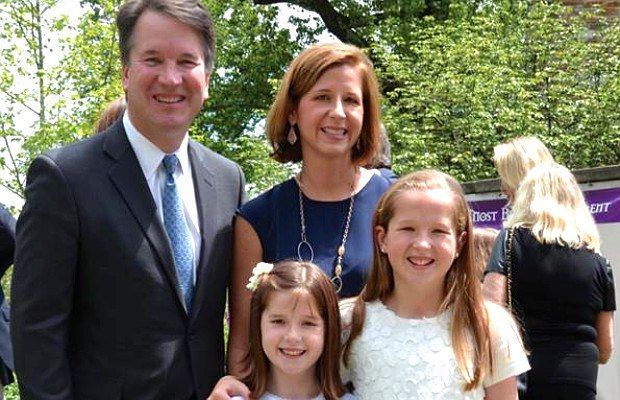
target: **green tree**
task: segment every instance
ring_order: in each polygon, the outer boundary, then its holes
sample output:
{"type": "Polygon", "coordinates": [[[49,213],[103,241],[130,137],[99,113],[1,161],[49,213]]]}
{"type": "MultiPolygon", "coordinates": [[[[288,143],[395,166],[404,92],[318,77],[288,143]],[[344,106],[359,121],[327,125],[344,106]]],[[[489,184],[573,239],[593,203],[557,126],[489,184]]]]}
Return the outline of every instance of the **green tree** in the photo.
{"type": "Polygon", "coordinates": [[[197,118],[192,131],[193,137],[242,165],[252,195],[259,192],[290,175],[290,166],[283,166],[271,160],[263,128],[266,115],[274,96],[278,81],[282,78],[287,66],[296,54],[314,40],[322,28],[312,29],[317,24],[308,18],[298,17],[290,21],[295,27],[296,37],[292,37],[289,30],[278,25],[278,13],[275,7],[256,7],[244,0],[234,0],[227,2],[208,0],[207,4],[216,24],[218,45],[216,67],[211,79],[211,96],[205,105],[204,112],[197,118]]]}
{"type": "Polygon", "coordinates": [[[23,196],[25,169],[33,155],[59,142],[64,142],[72,139],[65,136],[65,130],[60,118],[66,108],[64,87],[55,79],[59,70],[53,61],[57,56],[57,41],[60,36],[66,33],[68,24],[66,16],[54,16],[56,0],[0,0],[0,15],[2,19],[0,34],[0,165],[8,176],[2,177],[1,184],[16,194],[23,196]]]}
{"type": "Polygon", "coordinates": [[[387,21],[381,28],[382,35],[373,45],[374,50],[383,60],[388,69],[379,73],[397,77],[402,85],[388,94],[385,120],[394,142],[395,165],[400,172],[422,167],[436,167],[446,170],[462,180],[472,180],[496,176],[490,159],[493,145],[517,135],[535,135],[547,143],[558,160],[571,168],[578,168],[616,164],[620,158],[619,118],[615,110],[620,92],[620,82],[616,71],[620,70],[620,50],[617,45],[620,26],[618,19],[606,19],[600,10],[592,9],[576,14],[565,6],[543,2],[494,3],[473,12],[467,7],[452,3],[448,18],[441,20],[429,17],[409,22],[406,29],[407,37],[403,37],[403,22],[387,21]],[[409,50],[396,52],[393,43],[409,43],[409,50]]]}
{"type": "MultiPolygon", "coordinates": [[[[535,0],[469,2],[464,0],[380,0],[360,2],[354,0],[304,1],[233,0],[228,2],[205,0],[216,22],[219,55],[211,81],[211,96],[190,132],[194,138],[241,163],[254,194],[289,175],[291,167],[270,162],[262,125],[278,83],[291,59],[326,29],[340,39],[368,48],[384,88],[384,118],[393,143],[394,164],[400,173],[419,167],[439,167],[465,180],[495,176],[490,160],[491,146],[514,135],[535,134],[549,144],[559,160],[573,168],[618,163],[618,117],[615,109],[619,99],[618,19],[607,19],[594,8],[577,14],[559,4],[535,0]],[[287,3],[299,11],[288,19],[293,30],[282,28],[274,3],[287,3]]],[[[24,144],[24,152],[18,155],[3,151],[2,165],[17,177],[11,183],[15,192],[21,192],[24,166],[39,151],[88,135],[99,111],[112,99],[122,94],[114,18],[122,0],[81,0],[83,13],[72,37],[62,43],[62,68],[38,68],[37,51],[24,52],[27,33],[38,30],[20,28],[19,10],[27,15],[38,2],[0,0],[2,13],[9,17],[2,30],[4,48],[0,90],[7,105],[0,114],[5,149],[10,139],[24,144]],[[16,109],[25,105],[31,109],[34,134],[26,138],[16,126],[16,109]],[[42,90],[27,95],[15,90],[16,77],[34,82],[43,78],[42,90]],[[39,93],[44,93],[43,108],[38,105],[39,93]]],[[[66,19],[39,19],[48,30],[67,30],[66,19]]]]}
{"type": "Polygon", "coordinates": [[[83,137],[93,133],[93,127],[101,112],[110,101],[123,95],[121,80],[120,56],[118,46],[118,37],[115,27],[115,19],[118,9],[124,0],[82,0],[82,13],[76,26],[74,35],[62,43],[62,47],[64,55],[62,62],[63,68],[60,74],[60,79],[67,88],[71,88],[73,95],[72,107],[71,112],[64,116],[76,136],[83,137]]]}
{"type": "MultiPolygon", "coordinates": [[[[464,181],[496,176],[490,158],[494,144],[519,135],[536,135],[548,144],[559,161],[572,168],[616,164],[620,158],[619,116],[615,110],[620,93],[619,74],[620,66],[619,45],[620,19],[605,16],[601,9],[584,7],[579,13],[557,1],[522,0],[510,1],[419,0],[415,1],[383,0],[360,2],[349,0],[316,1],[292,0],[285,3],[318,13],[328,30],[343,41],[366,47],[375,64],[385,95],[384,119],[392,140],[394,164],[399,173],[422,167],[442,168],[464,181]]],[[[270,0],[255,0],[254,4],[273,4],[281,2],[270,0]]]]}
{"type": "MultiPolygon", "coordinates": [[[[293,18],[291,22],[296,26],[296,37],[292,37],[288,29],[279,27],[277,21],[278,13],[274,7],[255,7],[247,1],[237,0],[226,2],[207,0],[206,4],[209,8],[215,21],[217,34],[217,50],[216,67],[211,77],[210,96],[201,113],[195,121],[190,132],[192,137],[241,164],[246,175],[250,191],[255,194],[290,175],[290,166],[283,166],[269,160],[269,147],[266,142],[262,126],[277,84],[293,56],[314,39],[322,28],[312,29],[315,24],[307,18],[293,18]]],[[[64,67],[62,81],[75,92],[72,112],[66,116],[67,123],[73,124],[77,137],[89,134],[101,110],[111,100],[122,94],[120,79],[120,65],[114,19],[122,0],[83,0],[82,5],[84,10],[77,28],[75,37],[66,43],[68,53],[62,63],[64,67]]]]}

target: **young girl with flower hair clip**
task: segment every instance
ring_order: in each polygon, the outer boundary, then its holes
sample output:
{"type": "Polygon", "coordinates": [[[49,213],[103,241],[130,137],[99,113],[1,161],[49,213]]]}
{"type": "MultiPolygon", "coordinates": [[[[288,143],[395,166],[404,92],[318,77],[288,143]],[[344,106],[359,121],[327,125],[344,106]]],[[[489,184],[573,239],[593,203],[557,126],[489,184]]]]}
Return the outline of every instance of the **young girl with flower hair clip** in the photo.
{"type": "Polygon", "coordinates": [[[276,264],[260,263],[255,267],[247,287],[252,293],[250,316],[250,345],[247,360],[249,375],[243,380],[251,392],[251,397],[263,400],[296,399],[329,400],[354,399],[352,395],[346,393],[339,374],[340,338],[340,321],[337,295],[329,278],[316,266],[310,262],[284,261],[276,264]]]}

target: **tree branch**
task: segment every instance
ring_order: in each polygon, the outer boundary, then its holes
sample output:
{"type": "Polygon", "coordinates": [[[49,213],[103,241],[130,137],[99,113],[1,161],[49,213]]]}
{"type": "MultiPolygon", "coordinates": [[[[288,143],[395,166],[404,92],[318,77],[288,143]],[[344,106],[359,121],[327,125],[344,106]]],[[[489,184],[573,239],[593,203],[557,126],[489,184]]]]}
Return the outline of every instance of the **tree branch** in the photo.
{"type": "MultiPolygon", "coordinates": [[[[14,176],[18,186],[18,191],[11,187],[7,185],[3,184],[7,189],[23,198],[24,188],[18,166],[14,156],[11,150],[7,137],[3,135],[3,139],[5,143],[6,149],[11,160],[12,168],[10,166],[9,169],[10,173],[14,176]]],[[[4,122],[2,125],[2,130],[5,131],[4,126],[4,122]]]]}
{"type": "Polygon", "coordinates": [[[353,25],[351,19],[338,11],[326,0],[293,0],[289,1],[269,0],[254,0],[254,5],[271,5],[279,3],[285,3],[299,6],[309,11],[316,12],[320,16],[328,31],[337,37],[341,41],[361,47],[367,48],[369,45],[368,41],[366,40],[353,29],[353,25]]]}
{"type": "Polygon", "coordinates": [[[4,93],[9,97],[11,101],[15,102],[26,108],[37,115],[38,116],[40,115],[39,111],[36,110],[22,101],[14,94],[3,88],[0,88],[0,90],[4,93]]]}
{"type": "MultiPolygon", "coordinates": [[[[339,12],[326,0],[290,0],[286,1],[276,0],[253,0],[255,5],[270,5],[282,3],[299,6],[308,11],[316,12],[320,16],[328,31],[344,42],[368,49],[370,46],[370,42],[359,34],[355,29],[360,21],[355,21],[339,12]]],[[[382,80],[382,91],[384,95],[392,91],[401,85],[392,77],[388,76],[384,76],[382,80]]],[[[380,67],[383,60],[373,57],[372,50],[368,55],[371,59],[376,67],[380,67]]],[[[375,18],[377,14],[371,17],[375,18]]]]}

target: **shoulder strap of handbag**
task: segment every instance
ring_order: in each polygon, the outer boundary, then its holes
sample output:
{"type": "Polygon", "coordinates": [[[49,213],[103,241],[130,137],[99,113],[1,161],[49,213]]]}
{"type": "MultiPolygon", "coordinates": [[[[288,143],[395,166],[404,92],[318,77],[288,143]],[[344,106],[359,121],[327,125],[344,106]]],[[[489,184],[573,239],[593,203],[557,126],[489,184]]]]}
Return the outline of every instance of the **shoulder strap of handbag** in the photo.
{"type": "Polygon", "coordinates": [[[514,227],[507,228],[506,243],[505,266],[506,281],[507,297],[507,305],[508,309],[512,314],[512,250],[512,246],[514,231],[514,227]]]}

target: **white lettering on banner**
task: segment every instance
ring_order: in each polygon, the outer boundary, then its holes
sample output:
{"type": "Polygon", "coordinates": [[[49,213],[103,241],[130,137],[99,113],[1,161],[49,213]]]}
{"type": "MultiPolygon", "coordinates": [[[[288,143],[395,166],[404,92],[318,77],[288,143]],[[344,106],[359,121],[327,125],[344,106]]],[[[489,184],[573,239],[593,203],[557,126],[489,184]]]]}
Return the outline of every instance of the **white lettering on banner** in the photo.
{"type": "Polygon", "coordinates": [[[472,218],[474,223],[479,222],[492,222],[496,221],[496,217],[498,213],[497,211],[481,212],[472,210],[472,218]]]}
{"type": "Polygon", "coordinates": [[[611,205],[611,202],[607,202],[603,203],[593,203],[589,205],[589,209],[591,213],[592,214],[607,213],[610,205],[611,205]]]}
{"type": "Polygon", "coordinates": [[[508,219],[510,212],[510,208],[508,207],[502,207],[501,212],[502,210],[502,221],[506,221],[508,219]]]}

